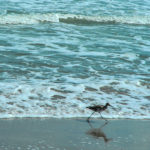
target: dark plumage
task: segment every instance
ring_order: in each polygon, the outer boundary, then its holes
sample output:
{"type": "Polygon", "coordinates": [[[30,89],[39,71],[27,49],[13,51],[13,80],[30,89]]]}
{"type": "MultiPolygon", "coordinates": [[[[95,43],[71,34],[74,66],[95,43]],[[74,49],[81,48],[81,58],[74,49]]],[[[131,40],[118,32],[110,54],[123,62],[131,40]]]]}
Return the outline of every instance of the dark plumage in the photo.
{"type": "MultiPolygon", "coordinates": [[[[86,107],[87,108],[93,111],[93,112],[87,119],[88,123],[89,121],[89,120],[94,113],[96,112],[100,113],[102,119],[103,118],[104,119],[101,114],[102,111],[106,110],[108,106],[112,106],[108,103],[104,104],[106,105],[98,105],[86,107]]],[[[106,120],[106,119],[105,118],[105,120],[106,120]]]]}

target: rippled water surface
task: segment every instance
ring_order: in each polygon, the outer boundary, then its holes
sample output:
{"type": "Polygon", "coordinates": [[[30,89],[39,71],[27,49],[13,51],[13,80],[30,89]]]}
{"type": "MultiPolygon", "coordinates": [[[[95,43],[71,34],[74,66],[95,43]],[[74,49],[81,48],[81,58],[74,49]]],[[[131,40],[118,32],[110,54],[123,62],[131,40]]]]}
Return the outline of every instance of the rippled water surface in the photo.
{"type": "MultiPolygon", "coordinates": [[[[24,2],[20,0],[1,0],[0,11],[0,118],[19,117],[87,117],[91,112],[85,108],[89,105],[111,103],[118,111],[111,108],[102,114],[108,118],[149,118],[150,108],[150,40],[150,16],[149,1],[130,0],[123,2],[118,0],[92,1],[86,1],[74,0],[68,1],[64,0],[58,1],[49,1],[47,0],[24,2]]],[[[100,117],[96,113],[94,117],[100,117]]]]}

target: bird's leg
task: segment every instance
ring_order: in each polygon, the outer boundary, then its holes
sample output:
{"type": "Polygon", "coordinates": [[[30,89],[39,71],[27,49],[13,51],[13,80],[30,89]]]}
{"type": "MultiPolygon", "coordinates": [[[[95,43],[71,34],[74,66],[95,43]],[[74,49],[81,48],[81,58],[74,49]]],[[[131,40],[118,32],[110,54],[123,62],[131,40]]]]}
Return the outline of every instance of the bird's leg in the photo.
{"type": "Polygon", "coordinates": [[[101,116],[101,118],[105,120],[107,123],[108,120],[102,117],[101,112],[99,112],[101,116]]]}
{"type": "Polygon", "coordinates": [[[101,129],[109,123],[107,122],[106,122],[99,128],[101,129]]]}
{"type": "Polygon", "coordinates": [[[91,117],[95,112],[94,112],[87,118],[87,122],[89,122],[89,120],[91,117]]]}

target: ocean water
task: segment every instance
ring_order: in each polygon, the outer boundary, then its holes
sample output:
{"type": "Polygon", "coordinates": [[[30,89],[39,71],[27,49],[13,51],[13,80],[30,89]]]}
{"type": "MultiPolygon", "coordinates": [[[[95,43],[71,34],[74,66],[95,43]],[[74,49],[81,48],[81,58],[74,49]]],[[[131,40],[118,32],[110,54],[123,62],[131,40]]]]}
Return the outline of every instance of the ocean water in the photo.
{"type": "MultiPolygon", "coordinates": [[[[31,0],[27,2],[19,0],[0,0],[0,118],[27,117],[48,117],[61,118],[86,117],[90,115],[91,111],[85,108],[90,105],[110,103],[115,109],[110,107],[107,111],[103,112],[103,117],[112,118],[150,119],[150,8],[150,0],[129,0],[125,1],[117,0],[88,0],[84,1],[78,0],[39,0],[31,0]]],[[[99,114],[94,113],[93,117],[99,117],[99,114]]]]}

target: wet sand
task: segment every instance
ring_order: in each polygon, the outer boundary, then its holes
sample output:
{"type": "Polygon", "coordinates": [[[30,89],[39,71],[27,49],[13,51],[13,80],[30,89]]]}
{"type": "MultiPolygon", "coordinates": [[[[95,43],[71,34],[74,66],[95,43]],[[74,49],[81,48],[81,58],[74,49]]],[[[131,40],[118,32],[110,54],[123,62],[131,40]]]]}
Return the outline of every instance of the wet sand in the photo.
{"type": "Polygon", "coordinates": [[[8,120],[0,119],[0,150],[150,150],[150,120],[110,120],[106,125],[104,120],[92,120],[90,124],[86,122],[86,118],[74,119],[34,119],[28,118],[30,119],[16,119],[8,120]]]}

